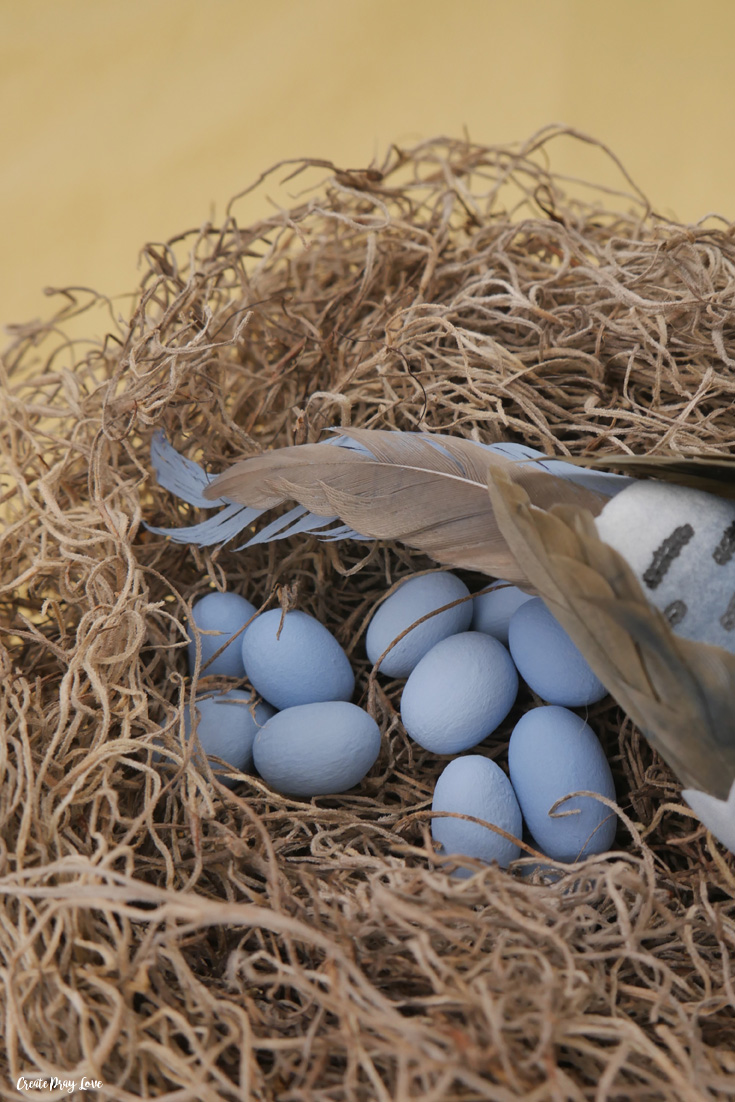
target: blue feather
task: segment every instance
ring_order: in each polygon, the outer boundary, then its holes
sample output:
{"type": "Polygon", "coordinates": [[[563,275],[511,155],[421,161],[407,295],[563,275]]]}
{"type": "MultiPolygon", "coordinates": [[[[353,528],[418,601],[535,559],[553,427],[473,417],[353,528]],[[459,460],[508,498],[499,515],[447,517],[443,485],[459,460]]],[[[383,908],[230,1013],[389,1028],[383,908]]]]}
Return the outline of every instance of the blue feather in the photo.
{"type": "MultiPolygon", "coordinates": [[[[223,506],[217,514],[195,525],[176,528],[167,528],[152,526],[144,522],[145,527],[154,534],[166,536],[176,543],[191,543],[203,547],[227,543],[269,510],[246,507],[223,498],[211,500],[204,497],[203,492],[212,480],[200,465],[179,454],[159,430],[151,440],[151,461],[159,485],[173,493],[182,500],[195,507],[209,509],[223,506]]],[[[235,550],[239,550],[298,534],[312,534],[324,539],[350,538],[365,540],[372,538],[355,533],[348,525],[327,528],[340,518],[333,516],[320,516],[298,506],[278,517],[235,550]]],[[[343,436],[329,438],[328,443],[369,455],[369,450],[362,445],[343,436]]]]}
{"type": "MultiPolygon", "coordinates": [[[[148,530],[155,534],[166,536],[179,543],[194,543],[200,546],[209,546],[220,543],[227,543],[260,516],[265,510],[249,508],[230,502],[215,515],[195,525],[178,528],[167,528],[145,525],[148,530]]],[[[213,503],[207,501],[207,507],[213,503]]]]}
{"type": "Polygon", "coordinates": [[[172,445],[167,441],[163,432],[159,431],[154,434],[151,443],[151,460],[159,485],[168,490],[189,504],[201,508],[211,508],[225,503],[223,499],[212,501],[204,498],[203,492],[212,480],[200,465],[180,455],[172,445]]]}

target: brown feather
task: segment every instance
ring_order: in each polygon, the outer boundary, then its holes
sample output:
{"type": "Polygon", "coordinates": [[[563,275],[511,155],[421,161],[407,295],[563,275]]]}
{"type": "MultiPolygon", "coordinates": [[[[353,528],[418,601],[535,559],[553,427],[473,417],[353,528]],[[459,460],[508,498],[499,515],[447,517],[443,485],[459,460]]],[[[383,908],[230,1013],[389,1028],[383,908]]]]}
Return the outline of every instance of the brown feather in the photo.
{"type": "Polygon", "coordinates": [[[215,479],[203,494],[210,499],[223,498],[252,507],[269,508],[291,499],[318,515],[336,515],[356,531],[375,538],[396,539],[431,556],[440,564],[476,570],[526,587],[527,579],[498,529],[487,489],[489,471],[504,469],[524,487],[533,503],[545,507],[555,502],[573,503],[599,513],[607,498],[572,483],[464,440],[393,431],[345,429],[342,434],[370,449],[371,455],[325,443],[288,447],[241,461],[215,479]],[[430,443],[433,438],[442,450],[430,443]]]}
{"type": "Polygon", "coordinates": [[[592,516],[585,510],[570,505],[552,506],[548,512],[534,507],[524,489],[503,470],[493,469],[489,475],[489,489],[500,531],[523,572],[579,648],[598,677],[687,786],[726,800],[735,772],[735,656],[718,647],[686,640],[674,634],[664,616],[649,604],[632,570],[619,554],[598,538],[592,516]]]}

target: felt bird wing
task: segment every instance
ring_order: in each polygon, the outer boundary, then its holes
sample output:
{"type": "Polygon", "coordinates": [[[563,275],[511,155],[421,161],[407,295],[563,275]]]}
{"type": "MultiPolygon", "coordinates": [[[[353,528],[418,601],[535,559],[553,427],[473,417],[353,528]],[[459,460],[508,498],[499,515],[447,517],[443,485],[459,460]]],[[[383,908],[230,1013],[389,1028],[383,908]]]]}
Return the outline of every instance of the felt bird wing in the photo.
{"type": "Polygon", "coordinates": [[[735,774],[735,656],[722,648],[694,642],[674,633],[664,615],[651,605],[631,567],[617,551],[600,540],[592,516],[574,506],[554,505],[548,511],[534,508],[522,487],[497,470],[490,478],[489,490],[499,528],[524,572],[605,685],[686,784],[725,797],[735,774]]]}
{"type": "Polygon", "coordinates": [[[490,473],[489,490],[498,526],[519,566],[582,653],[598,677],[686,785],[683,796],[719,840],[735,853],[735,656],[720,647],[685,639],[673,632],[665,616],[649,602],[627,560],[600,539],[590,513],[570,505],[554,505],[548,510],[535,509],[522,487],[499,469],[490,473]]]}

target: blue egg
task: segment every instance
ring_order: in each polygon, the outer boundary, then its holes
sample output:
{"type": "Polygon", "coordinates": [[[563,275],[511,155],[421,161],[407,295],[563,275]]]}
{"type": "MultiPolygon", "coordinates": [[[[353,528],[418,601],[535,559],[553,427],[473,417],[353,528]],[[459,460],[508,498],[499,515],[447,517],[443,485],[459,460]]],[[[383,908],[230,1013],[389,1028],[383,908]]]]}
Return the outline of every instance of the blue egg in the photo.
{"type": "Polygon", "coordinates": [[[380,731],[375,721],[367,712],[353,704],[342,701],[327,701],[286,708],[269,720],[256,736],[253,748],[254,764],[262,777],[276,792],[303,797],[335,794],[346,791],[359,783],[377,760],[381,743],[380,731]]]}
{"type": "Polygon", "coordinates": [[[609,764],[597,736],[581,717],[565,708],[554,705],[537,707],[524,714],[514,728],[509,745],[509,766],[510,778],[528,828],[539,848],[546,856],[562,861],[573,861],[585,856],[606,852],[613,844],[618,818],[607,806],[592,797],[574,797],[559,806],[553,816],[548,813],[555,803],[570,793],[585,790],[615,800],[615,788],[609,764]]]}
{"type": "Polygon", "coordinates": [[[517,608],[533,598],[517,587],[499,580],[487,592],[476,594],[473,599],[473,615],[471,625],[471,630],[484,632],[498,639],[507,646],[508,642],[508,630],[510,621],[517,608]]]}
{"type": "MultiPolygon", "coordinates": [[[[274,709],[267,704],[260,702],[252,709],[253,693],[234,689],[214,696],[204,696],[195,700],[195,707],[197,714],[197,736],[203,752],[210,758],[218,757],[241,772],[251,772],[253,767],[253,742],[260,728],[275,714],[274,709]]],[[[187,705],[184,715],[184,726],[187,739],[191,737],[192,722],[190,709],[187,705]]],[[[153,759],[158,762],[165,761],[165,751],[156,751],[153,759]]],[[[221,775],[222,783],[233,788],[237,782],[221,775]]],[[[224,773],[223,766],[211,762],[214,773],[224,773]]]]}
{"type": "MultiPolygon", "coordinates": [[[[480,755],[470,755],[454,759],[445,768],[436,782],[431,811],[442,811],[474,816],[500,828],[516,838],[521,839],[522,823],[521,810],[508,777],[496,763],[480,755]]],[[[487,827],[461,819],[443,817],[432,819],[432,837],[447,855],[472,857],[489,863],[495,860],[503,868],[520,856],[520,847],[487,827]]],[[[473,874],[468,868],[459,868],[454,875],[466,878],[473,874]]]]}
{"type": "Polygon", "coordinates": [[[580,651],[540,598],[534,598],[520,606],[511,619],[509,629],[509,645],[511,654],[519,673],[531,689],[547,702],[568,707],[578,707],[595,703],[607,695],[607,689],[594,673],[580,651]]]}
{"type": "Polygon", "coordinates": [[[279,710],[322,701],[348,701],[354,690],[354,675],[346,654],[333,635],[317,619],[301,611],[290,611],[283,616],[280,608],[261,614],[245,632],[242,644],[242,658],[247,677],[260,695],[279,710]]]}
{"type": "MultiPolygon", "coordinates": [[[[369,625],[366,637],[366,651],[370,662],[375,664],[386,649],[400,634],[424,616],[445,605],[464,597],[469,597],[469,590],[461,580],[450,572],[437,572],[407,580],[378,608],[369,625]]],[[[380,672],[390,677],[407,677],[425,654],[439,641],[456,633],[466,631],[472,618],[472,601],[468,601],[433,616],[410,631],[386,656],[379,667],[380,672]]]]}
{"type": "MultiPolygon", "coordinates": [[[[220,648],[254,616],[256,609],[249,601],[233,592],[212,592],[196,602],[192,608],[192,614],[188,632],[190,641],[187,650],[190,674],[194,674],[196,657],[195,627],[208,631],[217,631],[218,635],[200,635],[201,645],[201,667],[205,665],[220,648]]],[[[218,675],[242,678],[244,674],[241,650],[242,634],[233,644],[229,644],[224,651],[201,672],[203,676],[218,675]]]]}
{"type": "Polygon", "coordinates": [[[497,639],[479,632],[464,632],[440,641],[418,663],[408,678],[401,697],[401,719],[408,734],[424,748],[438,754],[454,754],[475,746],[495,730],[508,714],[516,698],[519,683],[517,673],[509,653],[497,639]]]}

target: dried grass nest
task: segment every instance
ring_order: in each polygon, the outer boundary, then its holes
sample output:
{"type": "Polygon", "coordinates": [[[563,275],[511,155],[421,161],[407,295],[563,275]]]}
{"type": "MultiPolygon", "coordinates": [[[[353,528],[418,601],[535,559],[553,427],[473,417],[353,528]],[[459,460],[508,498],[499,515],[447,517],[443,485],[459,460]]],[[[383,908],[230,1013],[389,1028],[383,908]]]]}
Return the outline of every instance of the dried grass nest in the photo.
{"type": "MultiPolygon", "coordinates": [[[[145,272],[128,322],[111,302],[105,340],[71,341],[68,321],[102,299],[88,291],[67,290],[52,321],[16,328],[2,364],[0,408],[2,531],[0,813],[0,929],[3,1098],[16,1098],[18,1076],[102,1080],[101,1098],[340,1100],[709,1100],[735,1097],[735,991],[729,956],[735,942],[734,864],[682,805],[676,780],[609,699],[589,711],[613,766],[621,809],[616,851],[570,868],[552,885],[489,866],[467,881],[452,879],[431,849],[428,818],[433,783],[445,762],[408,741],[397,712],[401,684],[382,682],[371,702],[385,739],[379,762],[360,788],[344,796],[300,801],[275,795],[255,776],[229,791],[187,759],[175,776],[163,776],[151,762],[152,740],[164,725],[174,741],[192,688],[186,672],[184,624],[192,601],[213,587],[239,590],[257,604],[289,601],[326,622],[347,649],[358,676],[357,702],[367,702],[366,620],[390,583],[432,563],[400,547],[295,539],[241,553],[180,546],[145,531],[140,521],[176,526],[202,518],[155,484],[147,457],[151,434],[161,426],[178,448],[213,471],[257,449],[315,438],[331,424],[441,431],[485,441],[515,439],[558,455],[701,449],[724,454],[735,439],[735,227],[719,218],[684,226],[658,216],[621,170],[621,191],[569,183],[551,171],[555,141],[589,139],[550,127],[522,146],[488,147],[444,138],[389,152],[380,168],[344,171],[319,161],[290,166],[300,195],[253,226],[239,226],[234,199],[223,220],[142,250],[145,272]]],[[[511,726],[531,700],[527,695],[482,753],[504,763],[511,726]]]]}

